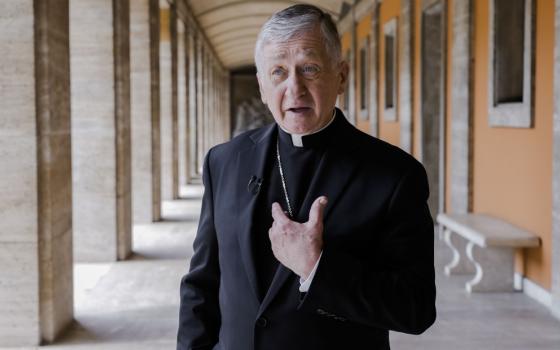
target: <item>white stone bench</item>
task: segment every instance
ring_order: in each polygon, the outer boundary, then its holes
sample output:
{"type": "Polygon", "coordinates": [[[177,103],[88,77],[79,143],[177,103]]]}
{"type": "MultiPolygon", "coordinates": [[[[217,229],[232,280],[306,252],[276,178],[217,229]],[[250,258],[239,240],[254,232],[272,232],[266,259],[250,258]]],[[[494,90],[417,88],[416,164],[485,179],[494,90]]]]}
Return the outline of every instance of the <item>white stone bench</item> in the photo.
{"type": "Polygon", "coordinates": [[[455,274],[475,273],[474,278],[465,284],[468,292],[498,292],[513,291],[514,269],[514,252],[516,248],[538,247],[541,243],[538,236],[504,221],[487,215],[470,213],[466,214],[441,214],[437,215],[437,221],[444,230],[444,240],[451,249],[453,253],[452,261],[444,267],[446,275],[455,274]],[[460,252],[466,252],[468,260],[460,252]]]}

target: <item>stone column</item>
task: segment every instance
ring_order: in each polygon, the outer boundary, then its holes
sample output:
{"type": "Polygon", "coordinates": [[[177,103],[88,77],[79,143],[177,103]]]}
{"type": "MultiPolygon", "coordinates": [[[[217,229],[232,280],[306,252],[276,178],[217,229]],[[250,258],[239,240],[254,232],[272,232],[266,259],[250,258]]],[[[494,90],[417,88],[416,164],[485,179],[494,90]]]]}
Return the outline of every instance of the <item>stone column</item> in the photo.
{"type": "Polygon", "coordinates": [[[170,3],[169,18],[170,46],[171,52],[171,68],[170,72],[171,92],[171,194],[173,199],[179,198],[179,163],[178,146],[179,142],[178,131],[178,40],[177,23],[178,19],[177,12],[177,7],[174,1],[170,3]]]}
{"type": "Polygon", "coordinates": [[[197,100],[197,148],[197,154],[196,173],[200,175],[204,156],[203,149],[204,127],[204,107],[203,103],[204,101],[203,97],[204,93],[203,91],[204,83],[203,85],[204,76],[203,51],[204,45],[203,47],[201,35],[197,35],[197,51],[196,55],[197,57],[196,76],[197,92],[196,90],[197,100]]]}
{"type": "Polygon", "coordinates": [[[171,39],[170,24],[170,8],[160,8],[160,19],[161,23],[160,32],[160,93],[161,109],[160,122],[161,134],[160,138],[161,148],[161,199],[165,201],[173,199],[173,102],[172,61],[171,39]]]}
{"type": "Polygon", "coordinates": [[[181,20],[178,20],[177,27],[177,100],[178,104],[177,115],[178,119],[177,123],[178,143],[178,191],[181,185],[182,186],[187,184],[187,173],[188,169],[187,162],[187,131],[187,97],[188,93],[187,86],[187,75],[186,48],[185,44],[187,44],[184,26],[181,20]]]}
{"type": "Polygon", "coordinates": [[[204,98],[205,96],[205,112],[204,116],[205,122],[205,129],[204,150],[204,154],[206,154],[210,148],[212,127],[211,125],[212,121],[211,98],[211,78],[212,66],[210,50],[207,45],[206,47],[204,59],[205,61],[205,87],[204,92],[205,90],[204,98]]]}
{"type": "Polygon", "coordinates": [[[162,197],[161,192],[161,133],[160,120],[161,116],[160,95],[160,17],[159,0],[149,0],[149,16],[150,30],[149,34],[150,44],[150,69],[151,91],[150,95],[151,107],[151,152],[152,156],[151,160],[152,166],[152,217],[153,221],[159,221],[161,218],[161,201],[162,197]]]}
{"type": "Polygon", "coordinates": [[[131,118],[132,192],[133,220],[134,224],[151,222],[153,217],[152,198],[153,194],[152,185],[152,148],[151,135],[152,131],[150,61],[150,17],[149,0],[132,0],[130,4],[130,42],[131,95],[131,118]]]}
{"type": "Polygon", "coordinates": [[[379,54],[378,50],[379,30],[380,3],[376,0],[371,24],[372,28],[370,42],[370,112],[370,135],[377,137],[378,135],[378,120],[379,116],[378,109],[378,80],[379,64],[378,60],[379,54]]]}
{"type": "Polygon", "coordinates": [[[0,46],[3,50],[0,60],[0,149],[0,191],[2,198],[0,205],[0,346],[35,346],[42,342],[51,342],[71,322],[73,313],[72,260],[72,183],[70,137],[70,85],[68,1],[36,0],[0,1],[0,46]]]}
{"type": "Polygon", "coordinates": [[[554,91],[555,97],[553,135],[554,140],[553,171],[553,220],[552,243],[552,287],[551,291],[552,303],[552,312],[556,317],[560,319],[560,0],[556,0],[555,7],[555,49],[554,72],[555,76],[554,83],[554,91]]]}
{"type": "Polygon", "coordinates": [[[412,29],[414,25],[414,5],[415,1],[409,0],[401,0],[401,11],[399,21],[399,31],[398,38],[399,44],[398,49],[399,59],[399,75],[398,91],[399,98],[398,119],[400,122],[400,147],[404,150],[410,153],[412,150],[412,95],[413,91],[412,84],[412,67],[414,60],[413,54],[414,52],[413,47],[414,37],[412,29]]]}
{"type": "Polygon", "coordinates": [[[197,178],[197,156],[198,152],[197,139],[198,128],[197,126],[198,104],[198,97],[197,90],[198,92],[197,75],[198,77],[197,44],[196,35],[193,28],[189,27],[188,29],[189,45],[188,44],[189,51],[188,55],[189,69],[189,77],[188,81],[189,87],[189,113],[188,124],[189,132],[188,136],[189,154],[189,180],[197,178]]]}
{"type": "Polygon", "coordinates": [[[116,138],[116,161],[117,223],[117,258],[121,260],[125,259],[132,253],[132,228],[131,161],[130,102],[131,98],[130,93],[130,11],[129,0],[113,0],[114,46],[115,74],[115,116],[116,138]]]}
{"type": "Polygon", "coordinates": [[[203,84],[202,91],[202,103],[203,107],[202,118],[202,136],[201,159],[205,156],[208,149],[209,118],[209,105],[208,101],[209,93],[209,67],[208,52],[208,48],[205,44],[203,47],[202,62],[202,71],[203,69],[202,80],[203,84]]]}
{"type": "Polygon", "coordinates": [[[451,182],[449,190],[451,194],[451,212],[462,213],[472,211],[472,171],[471,167],[472,149],[471,139],[472,119],[471,113],[472,107],[471,57],[472,53],[471,47],[472,5],[472,0],[454,0],[453,5],[452,32],[451,73],[453,82],[451,89],[451,165],[450,170],[451,182]]]}
{"type": "Polygon", "coordinates": [[[184,24],[184,55],[185,64],[184,68],[185,72],[184,77],[185,80],[184,85],[186,89],[185,94],[185,166],[184,170],[185,172],[185,184],[191,183],[192,159],[192,144],[193,136],[191,135],[192,131],[192,122],[191,122],[193,107],[195,107],[194,100],[192,97],[192,71],[192,58],[191,54],[192,38],[188,22],[184,24]]]}
{"type": "Polygon", "coordinates": [[[214,137],[215,122],[214,109],[214,102],[215,104],[214,95],[214,75],[213,77],[214,69],[214,61],[212,56],[209,52],[208,59],[208,102],[207,100],[208,106],[208,138],[207,149],[210,148],[213,143],[214,137]]]}
{"type": "Polygon", "coordinates": [[[131,218],[130,125],[129,0],[72,0],[70,8],[71,27],[72,117],[72,143],[74,222],[74,250],[76,261],[113,261],[126,258],[131,253],[131,218]]]}

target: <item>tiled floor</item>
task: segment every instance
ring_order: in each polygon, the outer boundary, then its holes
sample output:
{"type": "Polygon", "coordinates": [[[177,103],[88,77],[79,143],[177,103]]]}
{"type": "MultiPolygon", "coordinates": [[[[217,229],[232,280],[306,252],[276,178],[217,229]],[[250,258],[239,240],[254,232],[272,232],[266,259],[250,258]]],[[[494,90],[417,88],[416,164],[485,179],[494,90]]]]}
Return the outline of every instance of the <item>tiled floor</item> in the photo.
{"type": "MultiPolygon", "coordinates": [[[[177,323],[179,279],[187,269],[188,258],[192,253],[191,244],[195,234],[197,217],[200,207],[201,187],[190,187],[183,192],[187,199],[165,203],[163,210],[166,222],[135,226],[134,249],[135,253],[131,260],[110,264],[81,264],[75,267],[75,311],[76,323],[58,343],[40,348],[76,350],[126,349],[153,350],[174,349],[177,323]]],[[[392,349],[466,350],[470,349],[517,350],[560,350],[560,322],[552,317],[546,308],[521,293],[487,294],[467,294],[463,287],[466,277],[447,278],[441,274],[442,264],[447,258],[447,252],[438,240],[437,246],[436,266],[438,274],[438,318],[435,325],[421,336],[414,336],[391,333],[392,349]]]]}

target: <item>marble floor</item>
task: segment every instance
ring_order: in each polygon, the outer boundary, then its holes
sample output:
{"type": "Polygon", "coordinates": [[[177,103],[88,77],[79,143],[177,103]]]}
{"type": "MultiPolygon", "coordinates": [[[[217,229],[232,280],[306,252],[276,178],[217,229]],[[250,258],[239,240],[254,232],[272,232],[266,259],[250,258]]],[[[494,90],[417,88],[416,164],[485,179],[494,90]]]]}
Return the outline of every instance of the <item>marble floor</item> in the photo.
{"type": "MultiPolygon", "coordinates": [[[[75,322],[66,334],[55,344],[40,347],[36,349],[97,350],[127,349],[150,350],[174,349],[178,314],[178,294],[179,280],[188,268],[188,259],[192,253],[191,245],[195,234],[202,190],[201,186],[191,186],[182,190],[183,199],[164,203],[163,210],[165,220],[158,223],[138,225],[134,228],[134,254],[130,260],[108,264],[80,264],[75,267],[75,322]]],[[[436,261],[438,293],[438,318],[434,326],[420,336],[391,333],[392,349],[413,350],[469,350],[473,349],[512,350],[560,350],[560,321],[552,317],[546,308],[521,293],[467,294],[463,287],[466,277],[445,277],[441,272],[443,263],[449,255],[440,242],[436,240],[436,261]]]]}

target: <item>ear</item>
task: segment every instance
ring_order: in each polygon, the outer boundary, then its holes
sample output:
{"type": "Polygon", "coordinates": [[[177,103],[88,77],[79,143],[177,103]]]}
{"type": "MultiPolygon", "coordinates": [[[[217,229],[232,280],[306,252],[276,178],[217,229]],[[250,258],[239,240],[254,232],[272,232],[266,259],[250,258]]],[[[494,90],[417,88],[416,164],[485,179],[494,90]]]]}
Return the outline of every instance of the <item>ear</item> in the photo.
{"type": "Polygon", "coordinates": [[[339,72],[339,80],[340,78],[337,94],[339,95],[344,93],[346,89],[346,85],[348,84],[349,66],[347,62],[344,60],[340,63],[339,72]]]}
{"type": "Polygon", "coordinates": [[[256,75],[259,87],[260,97],[261,95],[261,100],[265,105],[267,104],[263,89],[261,80],[260,79],[259,74],[257,71],[256,75]]]}

